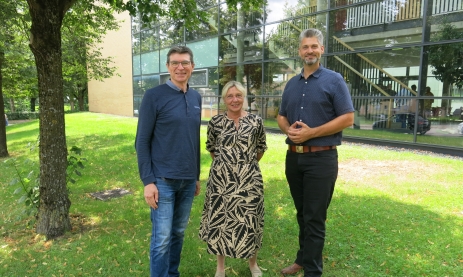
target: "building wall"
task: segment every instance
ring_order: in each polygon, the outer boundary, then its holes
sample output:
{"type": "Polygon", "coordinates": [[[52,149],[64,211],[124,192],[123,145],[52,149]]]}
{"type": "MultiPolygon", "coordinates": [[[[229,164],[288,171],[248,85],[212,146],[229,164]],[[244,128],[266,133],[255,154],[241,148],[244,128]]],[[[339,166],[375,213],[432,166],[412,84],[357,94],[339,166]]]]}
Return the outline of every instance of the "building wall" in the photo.
{"type": "Polygon", "coordinates": [[[131,33],[131,19],[127,11],[120,14],[114,14],[117,20],[124,20],[121,24],[120,30],[108,32],[103,41],[101,53],[105,56],[111,56],[117,69],[115,73],[120,76],[116,75],[103,81],[99,81],[93,80],[89,82],[88,87],[89,111],[94,112],[119,115],[128,116],[133,116],[132,66],[131,33]]]}

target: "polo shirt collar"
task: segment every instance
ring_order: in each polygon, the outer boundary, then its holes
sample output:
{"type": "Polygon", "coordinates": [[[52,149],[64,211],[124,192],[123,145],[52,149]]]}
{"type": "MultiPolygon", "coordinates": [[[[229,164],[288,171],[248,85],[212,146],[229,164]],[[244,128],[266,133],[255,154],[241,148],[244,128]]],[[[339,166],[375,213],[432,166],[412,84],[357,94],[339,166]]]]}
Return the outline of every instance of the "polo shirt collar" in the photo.
{"type": "MultiPolygon", "coordinates": [[[[179,92],[182,90],[176,86],[169,78],[166,83],[168,86],[175,90],[179,92]]],[[[189,89],[189,84],[187,84],[187,92],[189,89]]]]}
{"type": "MultiPolygon", "coordinates": [[[[322,64],[320,64],[319,68],[311,75],[315,77],[316,78],[318,78],[323,70],[324,70],[324,68],[322,64]]],[[[300,78],[298,79],[303,79],[304,77],[304,68],[301,69],[300,78]]]]}

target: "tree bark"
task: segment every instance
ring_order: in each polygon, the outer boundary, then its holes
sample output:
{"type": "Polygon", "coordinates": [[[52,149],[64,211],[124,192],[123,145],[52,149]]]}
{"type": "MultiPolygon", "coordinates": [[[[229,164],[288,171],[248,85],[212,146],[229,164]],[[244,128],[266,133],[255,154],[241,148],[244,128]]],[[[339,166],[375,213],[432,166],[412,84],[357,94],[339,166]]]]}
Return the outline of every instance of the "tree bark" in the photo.
{"type": "Polygon", "coordinates": [[[48,240],[62,235],[71,228],[69,214],[70,202],[66,186],[67,152],[65,130],[62,67],[61,36],[62,21],[65,13],[76,0],[27,0],[32,21],[30,47],[34,55],[37,68],[40,105],[40,143],[39,147],[40,171],[40,203],[36,229],[37,233],[45,235],[48,240]]]}
{"type": "Polygon", "coordinates": [[[78,97],[77,99],[78,101],[79,109],[81,112],[85,110],[85,97],[87,92],[87,88],[85,84],[81,89],[79,85],[78,97]]]}
{"type": "Polygon", "coordinates": [[[30,110],[31,112],[35,112],[36,107],[35,102],[36,104],[36,99],[35,97],[31,97],[30,100],[30,110]]]}
{"type": "Polygon", "coordinates": [[[16,112],[14,98],[10,97],[9,99],[10,105],[10,110],[13,114],[14,113],[16,112]]]}
{"type": "Polygon", "coordinates": [[[3,96],[2,83],[2,68],[5,56],[3,51],[0,51],[0,117],[1,115],[0,122],[0,157],[8,157],[9,155],[7,148],[6,131],[5,112],[3,96]]]}

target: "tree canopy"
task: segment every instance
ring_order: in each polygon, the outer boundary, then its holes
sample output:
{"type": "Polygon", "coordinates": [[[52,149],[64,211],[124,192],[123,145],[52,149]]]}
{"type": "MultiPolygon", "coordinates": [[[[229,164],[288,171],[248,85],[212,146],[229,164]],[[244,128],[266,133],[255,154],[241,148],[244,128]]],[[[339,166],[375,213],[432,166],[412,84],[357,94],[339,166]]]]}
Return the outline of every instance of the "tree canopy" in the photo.
{"type": "MultiPolygon", "coordinates": [[[[40,204],[36,229],[37,233],[43,234],[49,239],[62,235],[71,228],[69,213],[70,202],[67,191],[66,180],[67,149],[66,144],[63,94],[62,39],[62,27],[69,10],[77,3],[82,4],[97,5],[102,3],[95,0],[27,0],[32,24],[30,46],[35,58],[37,70],[40,105],[40,204]]],[[[146,0],[129,1],[119,0],[103,0],[103,2],[119,11],[128,11],[133,16],[139,16],[143,24],[149,25],[164,17],[177,21],[183,21],[186,27],[193,29],[205,21],[205,13],[199,9],[196,0],[160,0],[156,1],[146,0]]],[[[227,0],[228,7],[236,9],[240,5],[240,9],[247,10],[259,7],[263,2],[262,0],[227,0]]]]}
{"type": "MultiPolygon", "coordinates": [[[[453,84],[459,88],[463,87],[463,43],[456,43],[444,43],[430,46],[428,50],[430,54],[428,58],[430,64],[433,67],[432,72],[438,80],[452,84],[453,84]]],[[[433,37],[433,41],[449,41],[463,38],[463,31],[462,31],[448,22],[443,22],[440,27],[440,29],[433,37]]]]}

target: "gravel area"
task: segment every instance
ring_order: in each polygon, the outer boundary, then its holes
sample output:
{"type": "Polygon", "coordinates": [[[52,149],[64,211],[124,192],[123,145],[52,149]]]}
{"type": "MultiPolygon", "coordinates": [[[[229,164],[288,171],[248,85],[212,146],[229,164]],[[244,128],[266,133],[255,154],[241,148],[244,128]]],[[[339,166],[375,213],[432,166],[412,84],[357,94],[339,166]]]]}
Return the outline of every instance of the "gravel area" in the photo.
{"type": "Polygon", "coordinates": [[[388,146],[384,146],[368,144],[353,142],[343,141],[342,144],[345,145],[354,145],[363,147],[368,148],[372,148],[381,149],[399,152],[411,152],[415,154],[433,156],[446,158],[450,159],[461,160],[463,161],[463,157],[450,155],[446,154],[438,153],[430,151],[413,149],[404,148],[388,146]]]}

